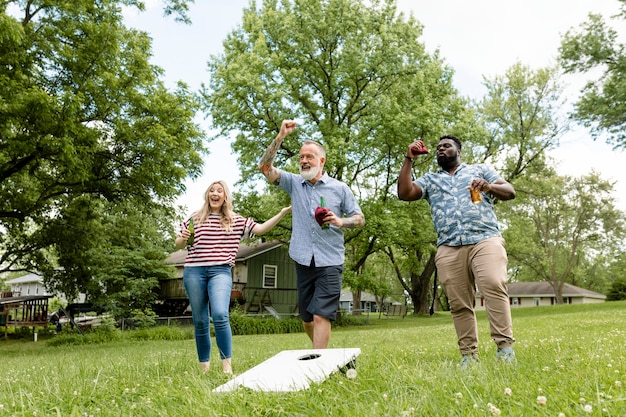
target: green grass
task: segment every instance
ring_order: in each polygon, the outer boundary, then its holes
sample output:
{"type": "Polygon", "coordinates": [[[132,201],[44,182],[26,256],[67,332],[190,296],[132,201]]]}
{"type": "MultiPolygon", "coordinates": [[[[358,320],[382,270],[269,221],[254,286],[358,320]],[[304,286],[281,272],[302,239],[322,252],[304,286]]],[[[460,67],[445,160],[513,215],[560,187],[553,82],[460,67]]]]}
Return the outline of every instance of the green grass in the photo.
{"type": "MultiPolygon", "coordinates": [[[[51,346],[45,341],[0,341],[0,416],[399,416],[491,416],[498,411],[504,416],[626,416],[626,301],[590,305],[539,307],[513,310],[518,364],[513,366],[495,363],[495,346],[489,339],[488,325],[483,311],[479,313],[481,364],[464,371],[456,367],[460,359],[450,315],[441,312],[432,317],[380,318],[371,315],[369,326],[341,327],[334,330],[329,348],[358,347],[362,352],[357,361],[358,376],[351,380],[339,372],[308,390],[289,393],[256,392],[245,389],[230,393],[212,393],[213,389],[227,381],[215,354],[208,374],[201,374],[197,366],[193,339],[155,341],[127,338],[103,344],[51,346]],[[545,396],[548,402],[542,406],[537,403],[537,396],[545,396]]],[[[233,367],[240,374],[285,349],[307,349],[311,346],[303,333],[274,335],[234,336],[233,367]]]]}

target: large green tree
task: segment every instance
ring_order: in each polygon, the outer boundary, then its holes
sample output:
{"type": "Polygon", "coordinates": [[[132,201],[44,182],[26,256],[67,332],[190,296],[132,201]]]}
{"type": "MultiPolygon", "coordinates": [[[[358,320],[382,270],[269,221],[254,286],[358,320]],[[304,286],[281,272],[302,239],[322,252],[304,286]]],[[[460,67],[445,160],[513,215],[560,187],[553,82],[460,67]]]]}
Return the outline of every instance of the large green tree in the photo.
{"type": "MultiPolygon", "coordinates": [[[[561,87],[557,68],[547,68],[534,70],[520,63],[515,63],[502,75],[483,80],[487,91],[484,97],[477,103],[467,103],[468,108],[456,112],[455,124],[448,126],[445,132],[458,136],[463,142],[463,161],[467,163],[485,163],[491,165],[506,180],[512,182],[517,189],[524,188],[524,183],[515,181],[533,173],[541,172],[545,169],[546,151],[557,146],[560,138],[568,129],[568,123],[557,116],[562,105],[561,87]]],[[[418,219],[426,214],[420,208],[425,202],[414,202],[415,212],[407,219],[403,219],[404,228],[397,228],[394,243],[386,248],[386,253],[395,260],[403,259],[421,266],[421,268],[410,268],[410,277],[402,280],[406,292],[419,301],[420,313],[428,312],[426,301],[429,291],[429,279],[434,270],[435,238],[431,228],[424,228],[424,223],[418,219]],[[419,243],[410,246],[402,243],[406,241],[419,243]]],[[[498,216],[504,228],[511,214],[503,211],[501,206],[508,206],[510,202],[495,205],[498,216]]],[[[427,169],[435,169],[432,165],[415,170],[417,175],[427,169]]],[[[401,275],[402,271],[398,269],[396,274],[401,275]]]]}
{"type": "MultiPolygon", "coordinates": [[[[612,183],[602,179],[595,173],[577,178],[545,173],[525,177],[522,181],[526,184],[518,193],[518,197],[507,207],[508,215],[505,236],[509,250],[510,266],[520,281],[547,281],[554,287],[557,302],[562,304],[562,288],[565,283],[581,284],[590,278],[591,272],[590,266],[596,264],[596,259],[610,258],[621,251],[619,244],[625,236],[625,220],[623,214],[615,206],[615,199],[612,183]]],[[[585,287],[591,286],[588,282],[585,287]]]]}
{"type": "Polygon", "coordinates": [[[173,239],[171,232],[171,216],[164,212],[165,209],[146,205],[136,205],[130,201],[112,203],[89,195],[85,195],[74,199],[62,213],[47,223],[42,229],[41,236],[53,234],[59,238],[52,255],[64,269],[53,268],[50,264],[43,271],[45,284],[56,292],[66,294],[70,300],[81,292],[87,294],[90,302],[101,307],[118,317],[128,317],[132,310],[149,308],[157,295],[155,290],[160,279],[170,279],[174,273],[173,268],[163,262],[164,254],[168,253],[173,239]]]}
{"type": "Polygon", "coordinates": [[[521,177],[543,171],[546,166],[547,151],[557,147],[562,136],[569,131],[568,121],[561,116],[564,103],[562,85],[558,68],[542,68],[535,70],[518,62],[508,68],[504,74],[484,81],[487,92],[479,104],[478,112],[486,130],[484,136],[472,138],[470,146],[464,146],[464,159],[476,163],[487,163],[496,169],[507,181],[512,182],[521,177]]]}
{"type": "MultiPolygon", "coordinates": [[[[174,199],[184,189],[183,180],[200,174],[203,133],[193,121],[199,107],[193,95],[183,83],[174,91],[168,91],[161,80],[162,70],[150,64],[151,46],[147,33],[124,27],[121,6],[144,7],[141,1],[77,0],[73,2],[34,0],[0,2],[0,194],[0,271],[31,270],[49,270],[49,266],[65,267],[67,279],[56,275],[49,277],[49,282],[71,294],[84,291],[93,293],[103,275],[95,271],[98,251],[114,253],[120,247],[133,247],[115,243],[115,237],[100,234],[122,231],[97,228],[108,222],[102,216],[112,213],[133,221],[125,225],[132,230],[145,226],[137,214],[173,218],[174,199]]],[[[147,266],[155,256],[146,240],[137,239],[133,256],[116,256],[117,267],[141,265],[134,256],[141,256],[147,266]]],[[[165,13],[175,13],[180,20],[186,20],[186,1],[165,1],[165,13]]],[[[167,236],[162,233],[157,246],[163,258],[166,254],[161,243],[167,236]]],[[[152,270],[158,275],[161,267],[152,270]]]]}
{"type": "MultiPolygon", "coordinates": [[[[420,41],[422,26],[413,18],[398,13],[394,1],[330,0],[265,0],[258,9],[255,3],[244,11],[242,25],[231,33],[224,42],[224,53],[209,61],[210,82],[205,91],[206,106],[214,127],[225,133],[239,132],[232,148],[238,154],[243,186],[255,184],[260,178],[257,168],[258,160],[277,133],[283,119],[296,119],[299,123],[296,131],[284,141],[274,164],[282,169],[295,170],[301,141],[306,138],[318,139],[327,149],[326,169],[331,176],[346,182],[356,194],[365,213],[366,228],[346,233],[347,256],[346,267],[356,277],[363,275],[364,282],[371,281],[365,273],[369,256],[389,246],[395,227],[408,227],[394,221],[395,210],[408,211],[407,205],[393,204],[397,174],[408,144],[418,137],[431,144],[461,111],[463,102],[457,97],[451,81],[452,73],[435,54],[428,54],[420,41]]],[[[421,216],[423,228],[433,229],[430,221],[421,216]]],[[[278,188],[270,187],[269,193],[282,193],[278,188]]],[[[400,244],[413,245],[411,237],[400,244]]]]}
{"type": "Polygon", "coordinates": [[[612,28],[600,14],[590,14],[587,21],[581,24],[579,30],[570,30],[563,36],[560,48],[560,58],[561,64],[567,73],[585,73],[600,74],[599,78],[590,80],[582,90],[582,96],[576,105],[573,117],[592,129],[592,134],[596,137],[606,134],[606,141],[617,148],[626,149],[626,49],[624,44],[619,42],[619,36],[626,27],[626,0],[615,0],[620,2],[621,13],[613,18],[617,24],[621,24],[621,29],[612,28]]]}

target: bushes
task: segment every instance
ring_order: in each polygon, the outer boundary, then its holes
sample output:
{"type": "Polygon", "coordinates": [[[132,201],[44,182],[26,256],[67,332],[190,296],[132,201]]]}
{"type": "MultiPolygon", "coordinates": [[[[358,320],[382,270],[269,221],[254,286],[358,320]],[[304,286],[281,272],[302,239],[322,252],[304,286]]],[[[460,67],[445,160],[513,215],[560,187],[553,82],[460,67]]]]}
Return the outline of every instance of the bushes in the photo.
{"type": "MultiPolygon", "coordinates": [[[[135,311],[135,317],[126,321],[132,321],[132,326],[123,328],[130,330],[122,331],[117,327],[117,323],[110,317],[102,317],[99,324],[82,334],[75,330],[68,329],[50,339],[48,343],[53,346],[77,344],[79,345],[129,339],[134,340],[181,340],[194,339],[193,326],[175,325],[166,326],[158,325],[153,315],[148,312],[135,311]]],[[[230,314],[230,320],[233,335],[249,335],[299,333],[304,331],[300,317],[287,317],[279,319],[270,316],[266,317],[245,316],[241,310],[235,309],[230,314]]],[[[350,326],[365,325],[369,323],[362,317],[354,317],[343,313],[332,326],[350,326]]],[[[214,336],[214,329],[211,325],[211,335],[214,336]]]]}
{"type": "Polygon", "coordinates": [[[231,312],[230,320],[233,335],[277,334],[303,332],[302,324],[299,318],[286,318],[278,320],[272,317],[255,317],[245,316],[237,313],[233,314],[231,312]]]}
{"type": "Polygon", "coordinates": [[[127,337],[134,340],[182,340],[193,339],[194,336],[192,327],[188,326],[183,327],[177,326],[158,326],[148,329],[145,328],[127,332],[127,337]]]}
{"type": "Polygon", "coordinates": [[[611,286],[607,295],[607,301],[613,301],[626,300],[626,277],[620,277],[613,282],[611,286]]]}
{"type": "MultiPolygon", "coordinates": [[[[101,324],[81,334],[76,330],[66,330],[47,341],[51,346],[95,344],[128,339],[133,340],[181,340],[194,339],[193,326],[156,326],[132,330],[122,331],[114,327],[110,321],[103,320],[101,324]]],[[[231,324],[233,335],[272,334],[303,332],[302,324],[299,318],[287,318],[279,320],[271,317],[264,318],[244,316],[240,313],[231,314],[231,324]]],[[[212,325],[211,332],[214,337],[214,330],[212,325]]]]}
{"type": "Polygon", "coordinates": [[[121,331],[117,329],[111,330],[109,326],[99,326],[94,328],[90,331],[83,334],[79,333],[76,329],[66,331],[66,330],[47,341],[47,343],[52,346],[73,345],[83,345],[104,343],[123,339],[123,335],[121,331]]]}

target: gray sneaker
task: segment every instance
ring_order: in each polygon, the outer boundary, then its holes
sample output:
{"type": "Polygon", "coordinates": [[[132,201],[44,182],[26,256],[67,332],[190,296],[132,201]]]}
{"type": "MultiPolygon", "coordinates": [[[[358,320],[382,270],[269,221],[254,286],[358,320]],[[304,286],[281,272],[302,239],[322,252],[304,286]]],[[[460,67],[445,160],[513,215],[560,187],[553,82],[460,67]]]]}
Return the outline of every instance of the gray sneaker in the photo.
{"type": "Polygon", "coordinates": [[[467,354],[463,355],[461,360],[459,364],[459,367],[463,369],[467,369],[469,367],[477,364],[480,362],[477,356],[470,354],[467,354]]]}
{"type": "Polygon", "coordinates": [[[512,347],[507,347],[503,348],[498,348],[496,354],[496,362],[510,363],[514,363],[516,362],[516,358],[514,350],[512,347]]]}

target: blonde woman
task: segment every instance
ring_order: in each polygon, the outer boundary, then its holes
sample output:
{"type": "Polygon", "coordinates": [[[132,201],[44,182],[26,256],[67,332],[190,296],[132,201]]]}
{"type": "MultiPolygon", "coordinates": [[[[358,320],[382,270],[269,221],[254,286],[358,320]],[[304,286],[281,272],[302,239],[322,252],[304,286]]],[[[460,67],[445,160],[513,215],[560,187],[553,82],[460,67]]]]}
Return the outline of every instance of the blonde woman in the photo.
{"type": "Polygon", "coordinates": [[[181,231],[175,240],[176,248],[184,249],[191,234],[189,227],[192,218],[194,235],[193,244],[189,245],[184,267],[183,281],[191,306],[197,352],[201,368],[205,373],[209,369],[211,349],[209,306],[214,325],[216,340],[224,373],[232,374],[231,358],[232,354],[232,334],[229,319],[229,305],[232,286],[232,272],[240,241],[245,238],[264,234],[274,227],[292,207],[286,207],[266,222],[261,224],[237,214],[233,210],[231,193],[224,181],[214,181],[205,192],[203,207],[181,224],[181,231]]]}

